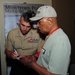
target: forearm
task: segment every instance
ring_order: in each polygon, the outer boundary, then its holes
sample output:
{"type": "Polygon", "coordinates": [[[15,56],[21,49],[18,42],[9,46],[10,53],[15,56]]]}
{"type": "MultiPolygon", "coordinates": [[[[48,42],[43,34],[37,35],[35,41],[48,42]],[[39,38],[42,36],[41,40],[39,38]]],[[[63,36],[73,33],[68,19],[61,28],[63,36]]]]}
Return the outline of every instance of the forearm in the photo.
{"type": "Polygon", "coordinates": [[[34,56],[24,56],[26,57],[21,57],[20,60],[24,65],[32,66],[30,67],[32,68],[41,75],[57,75],[55,74],[54,74],[48,71],[47,68],[45,68],[41,66],[36,63],[35,58],[34,56]]]}
{"type": "Polygon", "coordinates": [[[11,51],[7,49],[6,48],[5,53],[6,55],[11,58],[12,51],[11,51]]]}
{"type": "Polygon", "coordinates": [[[51,73],[45,68],[40,66],[35,62],[34,61],[31,65],[32,68],[41,75],[57,75],[52,73],[51,73]]]}

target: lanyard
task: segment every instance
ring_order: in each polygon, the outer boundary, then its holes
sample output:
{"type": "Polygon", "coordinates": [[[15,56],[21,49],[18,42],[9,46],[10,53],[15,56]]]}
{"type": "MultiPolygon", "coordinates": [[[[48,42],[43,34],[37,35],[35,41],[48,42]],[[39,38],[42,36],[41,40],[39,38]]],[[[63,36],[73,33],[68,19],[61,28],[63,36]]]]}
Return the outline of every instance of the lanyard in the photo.
{"type": "Polygon", "coordinates": [[[49,36],[53,34],[53,33],[59,29],[59,28],[60,27],[56,28],[51,32],[50,33],[46,38],[45,41],[47,40],[49,36]]]}
{"type": "Polygon", "coordinates": [[[59,29],[59,28],[60,27],[56,28],[51,32],[50,33],[48,36],[52,35],[53,33],[59,29]]]}

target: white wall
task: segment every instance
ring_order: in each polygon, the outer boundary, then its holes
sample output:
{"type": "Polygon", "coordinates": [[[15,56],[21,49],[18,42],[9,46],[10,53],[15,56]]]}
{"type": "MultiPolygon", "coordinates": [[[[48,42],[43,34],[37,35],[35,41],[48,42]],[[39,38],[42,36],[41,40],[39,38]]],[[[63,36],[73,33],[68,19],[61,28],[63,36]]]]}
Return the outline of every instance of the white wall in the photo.
{"type": "Polygon", "coordinates": [[[1,70],[2,74],[0,75],[6,75],[6,64],[4,50],[6,49],[4,48],[5,42],[5,38],[4,25],[4,13],[3,4],[6,2],[11,2],[15,3],[16,2],[21,3],[25,2],[31,4],[43,4],[52,5],[52,0],[0,0],[0,54],[1,58],[0,56],[1,64],[1,68],[2,72],[1,70]]]}

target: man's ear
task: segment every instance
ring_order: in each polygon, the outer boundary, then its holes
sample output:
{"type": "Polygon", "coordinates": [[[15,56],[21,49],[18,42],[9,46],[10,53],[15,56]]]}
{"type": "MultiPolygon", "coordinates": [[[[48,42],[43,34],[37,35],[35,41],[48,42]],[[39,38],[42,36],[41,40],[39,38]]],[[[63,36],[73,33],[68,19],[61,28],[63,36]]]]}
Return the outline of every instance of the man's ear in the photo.
{"type": "Polygon", "coordinates": [[[50,18],[47,18],[49,22],[50,20],[52,23],[52,18],[49,17],[50,18]]]}
{"type": "Polygon", "coordinates": [[[51,26],[52,24],[52,18],[47,18],[48,21],[51,26]]]}

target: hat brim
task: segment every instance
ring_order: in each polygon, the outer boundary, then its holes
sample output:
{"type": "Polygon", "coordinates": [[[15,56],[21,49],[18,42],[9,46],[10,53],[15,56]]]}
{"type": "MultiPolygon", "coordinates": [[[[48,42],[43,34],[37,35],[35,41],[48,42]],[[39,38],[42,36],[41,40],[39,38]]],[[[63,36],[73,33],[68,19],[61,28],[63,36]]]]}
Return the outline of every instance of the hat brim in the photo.
{"type": "Polygon", "coordinates": [[[41,17],[36,16],[29,19],[32,21],[36,21],[42,18],[42,17],[41,17]]]}

